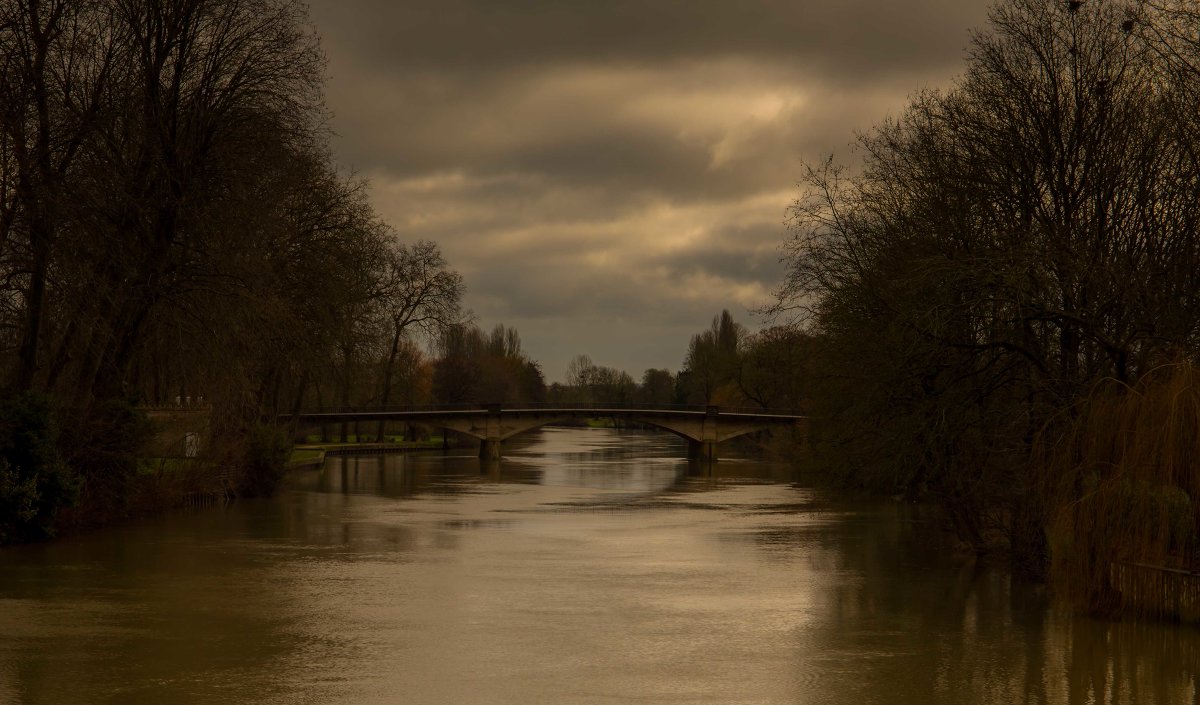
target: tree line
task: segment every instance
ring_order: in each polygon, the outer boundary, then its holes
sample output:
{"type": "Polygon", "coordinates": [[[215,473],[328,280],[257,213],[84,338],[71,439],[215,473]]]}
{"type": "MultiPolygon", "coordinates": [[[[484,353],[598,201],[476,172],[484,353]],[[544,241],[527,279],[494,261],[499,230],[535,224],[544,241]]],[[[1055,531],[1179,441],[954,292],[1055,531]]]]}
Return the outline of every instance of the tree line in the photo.
{"type": "Polygon", "coordinates": [[[785,257],[788,272],[769,313],[812,336],[812,457],[827,473],[854,487],[939,501],[962,539],[980,552],[1002,548],[1033,573],[1049,571],[1072,598],[1096,610],[1120,603],[1112,566],[1141,562],[1170,567],[1197,565],[1200,507],[1194,376],[1200,330],[1200,13],[1184,1],[1005,0],[992,7],[987,28],[972,34],[964,75],[947,91],[918,91],[900,115],[884,121],[857,140],[862,167],[847,168],[830,159],[811,167],[791,214],[785,257]]]}
{"type": "Polygon", "coordinates": [[[0,5],[0,413],[0,543],[43,537],[65,522],[88,523],[125,515],[139,507],[168,505],[189,492],[268,492],[287,452],[287,435],[261,421],[302,408],[427,402],[436,394],[452,401],[479,393],[451,370],[461,362],[502,365],[520,379],[511,393],[538,395],[540,371],[520,352],[515,330],[482,337],[461,305],[465,284],[432,242],[403,243],[369,206],[364,183],[340,172],[332,163],[322,89],[324,58],[302,3],[292,0],[8,0],[0,5]],[[182,472],[170,462],[147,468],[156,430],[144,411],[154,407],[209,409],[200,456],[182,472]],[[420,340],[440,340],[441,360],[429,359],[420,340]]]}
{"type": "Polygon", "coordinates": [[[811,386],[809,382],[812,336],[792,325],[771,326],[753,334],[735,320],[728,310],[723,310],[706,329],[691,336],[678,372],[657,368],[645,369],[639,381],[623,370],[597,364],[586,354],[575,355],[568,364],[564,384],[554,383],[547,390],[547,400],[556,403],[675,406],[709,406],[787,411],[800,411],[805,407],[811,386]]]}

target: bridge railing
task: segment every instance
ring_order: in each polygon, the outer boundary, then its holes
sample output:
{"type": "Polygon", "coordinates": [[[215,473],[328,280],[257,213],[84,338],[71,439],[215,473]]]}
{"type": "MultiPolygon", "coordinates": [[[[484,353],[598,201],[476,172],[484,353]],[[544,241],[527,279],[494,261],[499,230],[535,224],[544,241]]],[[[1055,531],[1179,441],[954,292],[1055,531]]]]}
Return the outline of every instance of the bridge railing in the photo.
{"type": "MultiPolygon", "coordinates": [[[[686,404],[655,404],[623,402],[544,402],[522,403],[402,405],[333,407],[301,410],[300,415],[330,414],[393,413],[478,412],[496,413],[507,411],[569,410],[574,411],[648,411],[702,413],[710,415],[725,414],[775,415],[782,416],[805,416],[803,411],[792,409],[771,409],[759,407],[739,407],[686,404]]],[[[281,418],[289,418],[292,414],[280,414],[281,418]]]]}

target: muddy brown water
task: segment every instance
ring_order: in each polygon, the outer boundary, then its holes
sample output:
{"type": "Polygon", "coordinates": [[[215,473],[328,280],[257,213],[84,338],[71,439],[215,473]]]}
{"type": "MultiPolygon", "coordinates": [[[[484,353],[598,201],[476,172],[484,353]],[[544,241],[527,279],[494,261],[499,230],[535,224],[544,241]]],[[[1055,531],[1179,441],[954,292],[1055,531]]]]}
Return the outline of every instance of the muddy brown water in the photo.
{"type": "Polygon", "coordinates": [[[279,497],[169,516],[55,542],[0,551],[0,704],[146,703],[413,704],[810,703],[1196,703],[1200,697],[1200,629],[1170,625],[1109,622],[1072,616],[1050,605],[1043,590],[1013,580],[1005,571],[964,562],[917,509],[898,504],[837,500],[814,488],[786,464],[726,457],[712,467],[684,461],[685,447],[670,436],[645,432],[548,428],[512,443],[499,463],[440,453],[330,459],[323,468],[295,472],[279,497]]]}

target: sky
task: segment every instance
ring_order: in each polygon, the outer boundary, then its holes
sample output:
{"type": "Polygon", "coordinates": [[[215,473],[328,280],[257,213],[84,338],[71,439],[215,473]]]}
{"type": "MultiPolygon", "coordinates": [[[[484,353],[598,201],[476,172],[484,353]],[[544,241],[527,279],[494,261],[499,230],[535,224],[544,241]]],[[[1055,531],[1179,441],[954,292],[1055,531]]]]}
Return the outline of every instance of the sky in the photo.
{"type": "Polygon", "coordinates": [[[541,363],[547,382],[562,381],[569,359],[580,353],[639,378],[646,368],[680,369],[691,338],[725,308],[752,331],[765,325],[752,311],[769,302],[785,271],[779,260],[787,208],[796,197],[805,164],[829,156],[852,163],[854,136],[900,111],[918,89],[947,87],[963,70],[970,29],[985,25],[985,0],[636,0],[310,0],[310,15],[328,59],[326,94],[335,159],[342,168],[368,180],[372,205],[403,241],[433,240],[468,286],[464,302],[485,330],[499,323],[518,329],[527,354],[541,363]]]}

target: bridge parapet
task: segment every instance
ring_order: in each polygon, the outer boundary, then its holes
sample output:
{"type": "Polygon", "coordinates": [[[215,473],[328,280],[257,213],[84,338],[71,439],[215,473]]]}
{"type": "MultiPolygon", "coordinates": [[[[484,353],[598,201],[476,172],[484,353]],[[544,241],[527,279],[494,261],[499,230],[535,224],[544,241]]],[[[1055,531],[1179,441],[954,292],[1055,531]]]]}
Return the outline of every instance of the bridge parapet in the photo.
{"type": "MultiPolygon", "coordinates": [[[[717,415],[786,416],[795,417],[805,416],[805,412],[797,409],[766,409],[759,407],[742,407],[687,404],[650,404],[626,402],[534,402],[530,403],[457,403],[451,404],[326,407],[301,411],[299,415],[326,414],[391,413],[459,412],[466,413],[560,410],[605,412],[645,411],[669,413],[679,412],[684,413],[690,412],[717,415]]],[[[288,413],[281,418],[289,418],[288,413]]]]}

